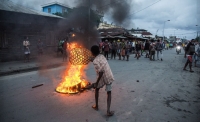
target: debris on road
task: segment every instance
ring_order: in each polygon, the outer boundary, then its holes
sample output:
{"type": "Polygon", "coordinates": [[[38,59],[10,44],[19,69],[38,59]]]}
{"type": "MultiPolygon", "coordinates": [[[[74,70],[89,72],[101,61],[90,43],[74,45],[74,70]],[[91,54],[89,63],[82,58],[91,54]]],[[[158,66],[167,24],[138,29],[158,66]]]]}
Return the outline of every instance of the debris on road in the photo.
{"type": "Polygon", "coordinates": [[[36,85],[31,88],[34,88],[39,87],[43,85],[44,84],[38,84],[40,85],[36,85]]]}

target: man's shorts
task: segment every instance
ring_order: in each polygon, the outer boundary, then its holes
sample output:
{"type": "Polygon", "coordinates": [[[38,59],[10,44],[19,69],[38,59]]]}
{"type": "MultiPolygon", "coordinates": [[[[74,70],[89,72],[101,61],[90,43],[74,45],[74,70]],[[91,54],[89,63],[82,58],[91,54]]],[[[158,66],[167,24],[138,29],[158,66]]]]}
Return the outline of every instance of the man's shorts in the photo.
{"type": "Polygon", "coordinates": [[[192,63],[192,56],[187,56],[188,61],[187,59],[188,64],[189,63],[192,63]]]}
{"type": "Polygon", "coordinates": [[[107,92],[112,90],[112,83],[110,84],[106,84],[105,87],[105,91],[107,91],[107,92]]]}

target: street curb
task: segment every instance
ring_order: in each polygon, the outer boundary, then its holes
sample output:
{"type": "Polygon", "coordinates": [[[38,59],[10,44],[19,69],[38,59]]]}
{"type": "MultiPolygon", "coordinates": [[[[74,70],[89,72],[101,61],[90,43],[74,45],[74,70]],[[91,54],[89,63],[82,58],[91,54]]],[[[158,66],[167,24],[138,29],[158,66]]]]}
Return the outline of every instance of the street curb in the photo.
{"type": "Polygon", "coordinates": [[[16,70],[8,71],[4,72],[0,72],[0,77],[5,76],[17,74],[22,73],[34,71],[36,71],[44,68],[42,67],[45,67],[45,69],[49,69],[56,68],[62,66],[63,66],[64,63],[58,63],[60,64],[55,64],[44,66],[39,66],[27,68],[16,70]]]}

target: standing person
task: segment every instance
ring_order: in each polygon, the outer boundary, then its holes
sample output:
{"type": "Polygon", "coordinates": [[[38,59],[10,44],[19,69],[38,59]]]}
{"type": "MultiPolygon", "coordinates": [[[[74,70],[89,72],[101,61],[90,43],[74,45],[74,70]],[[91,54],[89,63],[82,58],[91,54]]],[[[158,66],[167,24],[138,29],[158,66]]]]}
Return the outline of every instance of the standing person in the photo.
{"type": "Polygon", "coordinates": [[[103,42],[101,40],[99,44],[100,52],[101,53],[103,53],[103,42]]]}
{"type": "Polygon", "coordinates": [[[129,61],[129,57],[131,50],[130,52],[131,48],[131,45],[129,44],[127,45],[126,46],[126,50],[125,51],[127,60],[125,61],[129,61]]]}
{"type": "Polygon", "coordinates": [[[185,59],[187,55],[187,60],[183,69],[184,70],[186,71],[187,69],[186,68],[189,63],[190,72],[194,72],[192,69],[192,56],[194,55],[195,51],[194,39],[192,39],[191,42],[190,41],[185,50],[185,57],[184,55],[185,59]]]}
{"type": "Polygon", "coordinates": [[[155,61],[155,46],[153,42],[150,46],[150,55],[149,59],[155,61]]]}
{"type": "Polygon", "coordinates": [[[28,37],[25,37],[27,38],[23,41],[24,53],[24,62],[29,62],[30,60],[30,48],[29,47],[30,43],[28,39],[28,37]]]}
{"type": "Polygon", "coordinates": [[[38,54],[41,55],[43,54],[43,43],[39,38],[38,40],[37,46],[38,52],[38,54]]]}
{"type": "Polygon", "coordinates": [[[121,59],[121,54],[122,46],[120,42],[119,42],[117,46],[117,52],[119,59],[120,61],[121,59]]]}
{"type": "Polygon", "coordinates": [[[115,60],[117,49],[117,45],[115,41],[113,41],[113,43],[111,45],[111,59],[113,59],[113,56],[115,60]]]}
{"type": "MultiPolygon", "coordinates": [[[[157,57],[157,60],[159,60],[159,52],[162,56],[162,48],[163,50],[162,42],[161,44],[159,39],[156,44],[157,57]]],[[[161,56],[161,62],[163,60],[161,56]]]]}
{"type": "Polygon", "coordinates": [[[167,42],[166,46],[167,44],[167,51],[169,48],[169,42],[167,42]]]}
{"type": "Polygon", "coordinates": [[[114,77],[111,70],[109,65],[105,57],[101,54],[100,55],[99,47],[96,45],[95,45],[91,47],[91,51],[93,56],[95,57],[93,61],[93,62],[97,75],[98,79],[97,77],[96,83],[93,84],[93,86],[95,89],[95,102],[96,104],[92,106],[93,109],[98,110],[99,106],[98,107],[99,90],[101,88],[106,84],[105,89],[107,92],[107,116],[112,116],[114,115],[114,111],[110,111],[111,102],[111,98],[112,82],[114,81],[114,77]]]}
{"type": "Polygon", "coordinates": [[[144,57],[149,58],[149,50],[150,44],[148,39],[145,44],[144,48],[146,55],[146,56],[144,57]]]}
{"type": "Polygon", "coordinates": [[[166,50],[165,46],[166,48],[165,43],[164,41],[160,43],[163,45],[161,46],[163,47],[161,48],[166,50]]]}
{"type": "Polygon", "coordinates": [[[63,40],[59,40],[58,45],[57,52],[57,56],[60,51],[63,55],[63,50],[62,46],[63,44],[63,40]]]}
{"type": "Polygon", "coordinates": [[[62,47],[63,49],[63,61],[66,61],[68,54],[67,50],[69,45],[67,42],[67,40],[65,40],[62,47]]]}
{"type": "Polygon", "coordinates": [[[135,53],[135,41],[133,41],[132,44],[132,53],[135,53]]]}
{"type": "Polygon", "coordinates": [[[108,61],[108,55],[110,46],[109,48],[109,45],[108,40],[106,40],[104,44],[104,55],[108,61]]]}
{"type": "Polygon", "coordinates": [[[142,55],[144,51],[144,42],[140,42],[141,46],[141,56],[144,56],[142,55]]]}
{"type": "Polygon", "coordinates": [[[123,58],[124,61],[125,59],[125,52],[126,50],[125,49],[127,48],[123,47],[121,51],[121,55],[123,58]]]}
{"type": "Polygon", "coordinates": [[[195,49],[194,60],[195,58],[194,64],[196,68],[198,66],[196,64],[200,57],[200,47],[199,42],[196,42],[195,49]]]}
{"type": "Polygon", "coordinates": [[[140,42],[137,42],[136,45],[136,56],[138,60],[140,56],[141,46],[140,42]]]}

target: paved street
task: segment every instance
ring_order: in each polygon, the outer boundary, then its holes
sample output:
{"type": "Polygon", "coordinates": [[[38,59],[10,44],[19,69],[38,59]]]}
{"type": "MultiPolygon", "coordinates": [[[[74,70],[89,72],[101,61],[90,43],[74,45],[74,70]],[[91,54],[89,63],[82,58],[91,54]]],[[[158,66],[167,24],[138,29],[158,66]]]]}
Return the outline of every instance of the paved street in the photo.
{"type": "MultiPolygon", "coordinates": [[[[155,122],[200,122],[200,68],[193,68],[194,73],[182,70],[186,60],[183,56],[183,52],[177,56],[175,49],[163,51],[165,61],[150,61],[142,56],[138,61],[132,54],[130,57],[130,61],[110,60],[108,61],[115,77],[115,81],[113,84],[111,110],[115,110],[115,115],[112,117],[106,117],[106,93],[104,88],[100,90],[99,107],[99,111],[94,111],[91,107],[94,103],[94,90],[89,90],[79,94],[74,95],[64,94],[60,94],[55,91],[56,86],[60,83],[61,75],[65,68],[66,67],[62,67],[51,69],[44,71],[36,71],[0,77],[0,103],[1,107],[0,112],[0,122],[77,122],[155,122]],[[43,84],[42,86],[35,88],[31,87],[39,84],[43,84]]],[[[86,70],[89,82],[94,82],[96,78],[93,65],[91,63],[86,70]]]]}

